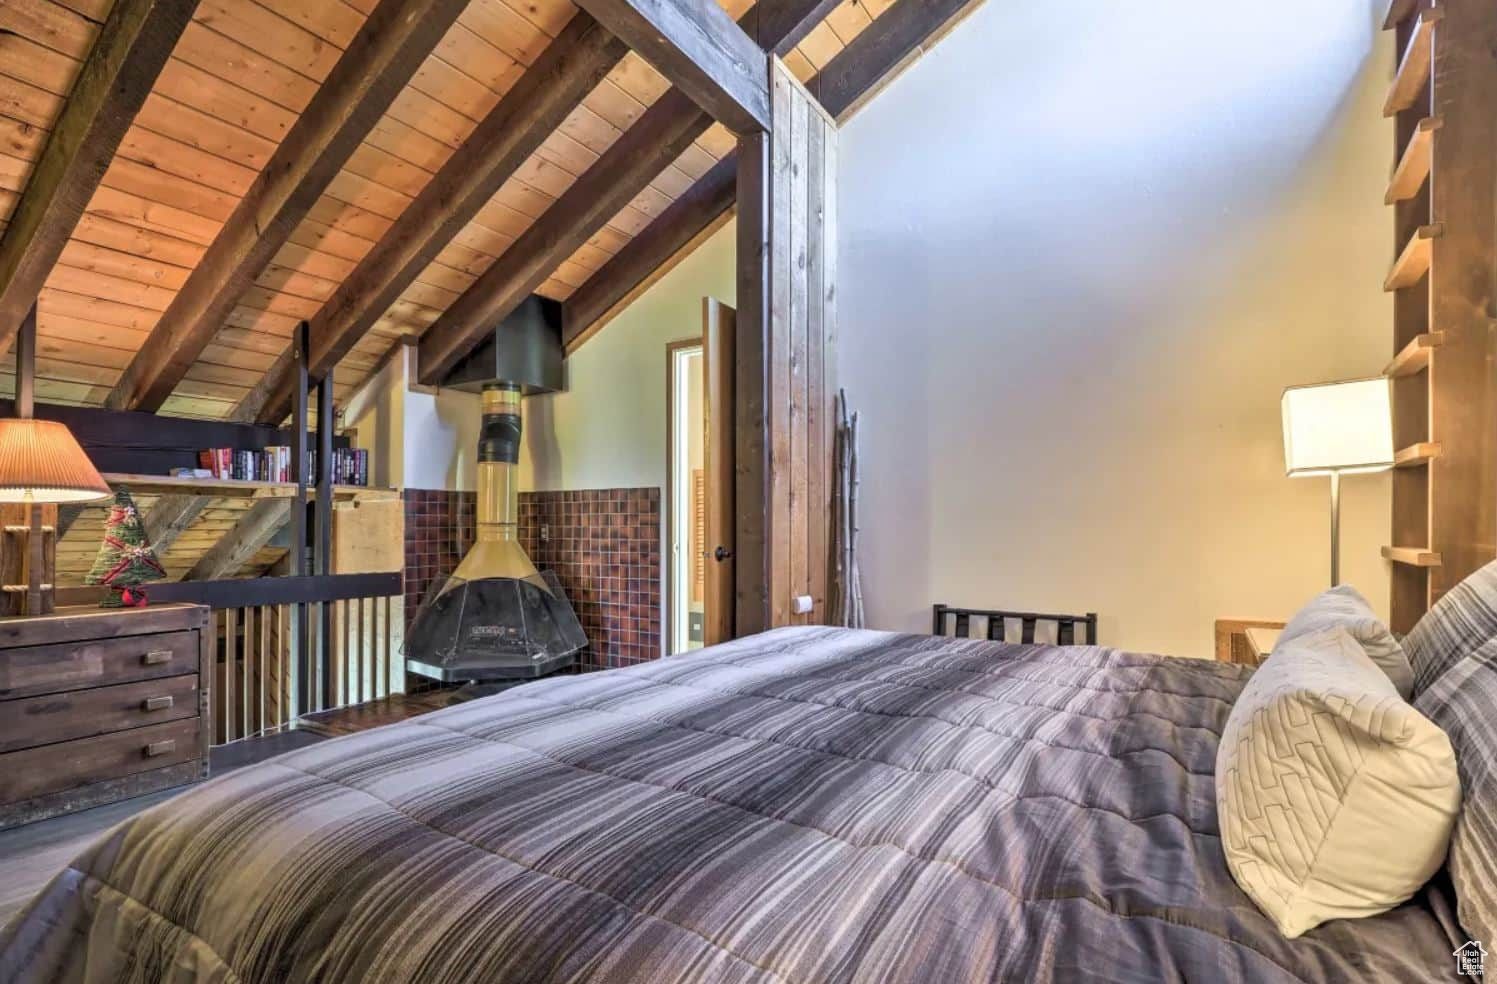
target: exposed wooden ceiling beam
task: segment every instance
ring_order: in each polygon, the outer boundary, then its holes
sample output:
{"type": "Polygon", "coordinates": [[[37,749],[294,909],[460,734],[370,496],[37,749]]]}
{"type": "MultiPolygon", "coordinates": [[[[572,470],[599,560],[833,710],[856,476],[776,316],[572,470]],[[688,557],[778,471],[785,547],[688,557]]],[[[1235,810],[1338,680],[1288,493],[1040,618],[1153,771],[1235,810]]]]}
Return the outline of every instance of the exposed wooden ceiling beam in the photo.
{"type": "Polygon", "coordinates": [[[559,263],[575,252],[711,126],[712,120],[678,89],[670,89],[555,202],[423,333],[418,346],[418,376],[422,384],[437,385],[465,354],[546,280],[559,263]]]}
{"type": "Polygon", "coordinates": [[[778,2],[761,2],[747,12],[738,23],[759,45],[766,53],[784,56],[809,35],[841,1],[839,0],[819,0],[814,4],[778,2]]]}
{"type": "Polygon", "coordinates": [[[122,141],[197,6],[197,0],[116,0],[77,78],[0,241],[0,352],[9,347],[25,314],[31,308],[122,141]]]}
{"type": "Polygon", "coordinates": [[[313,98],[269,160],[168,307],[107,398],[106,406],[115,409],[158,410],[219,330],[236,303],[282,247],[367,134],[414,75],[466,5],[466,0],[380,0],[313,98]]]}
{"type": "MultiPolygon", "coordinates": [[[[678,88],[670,89],[507,249],[503,255],[424,332],[418,346],[418,381],[433,386],[489,331],[546,280],[548,275],[639,193],[713,122],[678,88]]],[[[775,31],[792,31],[809,19],[824,14],[823,0],[763,0],[740,19],[740,25],[759,25],[760,43],[771,49],[782,39],[761,27],[769,21],[777,25],[775,31]],[[771,8],[783,8],[774,18],[760,17],[771,8]]]]}
{"type": "Polygon", "coordinates": [[[898,0],[893,6],[878,17],[815,76],[807,86],[831,116],[841,122],[904,68],[940,39],[965,16],[981,4],[982,0],[898,0]]]}
{"type": "MultiPolygon", "coordinates": [[[[731,155],[694,185],[574,292],[563,305],[563,338],[570,355],[715,229],[734,203],[736,190],[731,155]]],[[[975,0],[897,0],[893,7],[877,18],[806,85],[833,117],[844,119],[872,94],[981,1],[975,0]]]]}
{"type": "Polygon", "coordinates": [[[736,151],[719,162],[567,298],[563,305],[563,342],[569,354],[673,267],[674,261],[687,255],[729,217],[736,198],[736,151]]]}
{"type": "Polygon", "coordinates": [[[184,581],[212,580],[233,575],[261,549],[269,544],[278,531],[289,522],[291,499],[261,499],[254,503],[231,529],[216,542],[183,577],[184,581]]]}
{"type": "Polygon", "coordinates": [[[734,130],[742,133],[768,128],[769,122],[768,64],[764,49],[741,28],[715,0],[578,0],[579,5],[649,62],[705,112],[734,130]]]}
{"type": "MultiPolygon", "coordinates": [[[[341,359],[564,120],[626,55],[628,48],[585,13],[578,13],[463,143],[309,322],[309,375],[316,380],[332,370],[341,359]]],[[[236,419],[281,420],[290,410],[289,358],[273,366],[270,385],[256,388],[236,410],[236,419]]]]}

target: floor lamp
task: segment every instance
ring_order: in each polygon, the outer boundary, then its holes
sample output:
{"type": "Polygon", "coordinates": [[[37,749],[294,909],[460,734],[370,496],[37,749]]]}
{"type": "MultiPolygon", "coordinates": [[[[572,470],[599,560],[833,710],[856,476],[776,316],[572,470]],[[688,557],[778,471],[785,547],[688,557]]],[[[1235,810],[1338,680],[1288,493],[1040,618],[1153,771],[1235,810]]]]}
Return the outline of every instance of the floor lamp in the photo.
{"type": "Polygon", "coordinates": [[[1286,472],[1291,477],[1330,476],[1331,585],[1340,584],[1339,546],[1340,536],[1340,483],[1341,475],[1384,471],[1394,464],[1389,381],[1384,377],[1286,388],[1281,401],[1286,472]]]}

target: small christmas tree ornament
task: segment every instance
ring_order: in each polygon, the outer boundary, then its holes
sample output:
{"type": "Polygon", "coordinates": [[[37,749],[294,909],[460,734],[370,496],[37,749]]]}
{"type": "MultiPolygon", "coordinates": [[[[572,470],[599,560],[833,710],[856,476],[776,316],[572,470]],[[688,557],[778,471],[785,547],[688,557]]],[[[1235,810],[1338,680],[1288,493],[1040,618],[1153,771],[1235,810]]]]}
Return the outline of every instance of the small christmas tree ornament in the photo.
{"type": "Polygon", "coordinates": [[[85,579],[85,584],[109,586],[117,591],[101,603],[101,607],[143,607],[148,603],[142,584],[164,578],[166,574],[147,538],[144,526],[138,510],[128,492],[120,489],[115,494],[114,502],[106,519],[103,543],[92,568],[85,579]]]}

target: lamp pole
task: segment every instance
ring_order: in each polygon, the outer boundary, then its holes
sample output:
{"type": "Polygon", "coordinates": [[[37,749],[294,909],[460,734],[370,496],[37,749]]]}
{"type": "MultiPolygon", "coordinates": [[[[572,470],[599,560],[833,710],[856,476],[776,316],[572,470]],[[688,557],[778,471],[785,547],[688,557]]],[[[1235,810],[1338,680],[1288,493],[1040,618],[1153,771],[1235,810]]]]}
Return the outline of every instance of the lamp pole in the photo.
{"type": "Polygon", "coordinates": [[[1331,470],[1330,475],[1330,491],[1331,559],[1330,563],[1331,575],[1331,586],[1336,588],[1340,583],[1339,546],[1340,532],[1340,512],[1339,503],[1341,474],[1339,470],[1331,470]]]}

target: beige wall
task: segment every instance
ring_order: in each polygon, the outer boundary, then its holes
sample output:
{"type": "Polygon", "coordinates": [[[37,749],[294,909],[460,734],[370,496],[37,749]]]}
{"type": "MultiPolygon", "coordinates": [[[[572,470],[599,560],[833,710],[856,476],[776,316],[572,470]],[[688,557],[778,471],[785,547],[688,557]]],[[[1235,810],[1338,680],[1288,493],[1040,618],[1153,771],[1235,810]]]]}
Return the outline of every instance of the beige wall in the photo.
{"type": "Polygon", "coordinates": [[[566,391],[525,400],[525,447],[521,460],[521,488],[539,490],[652,487],[665,489],[667,464],[666,347],[670,341],[701,336],[701,299],[709,294],[731,304],[735,296],[735,224],[729,223],[666,275],[566,361],[566,391]]]}
{"type": "MultiPolygon", "coordinates": [[[[1043,4],[987,3],[848,123],[841,136],[840,370],[854,407],[863,411],[863,577],[872,625],[923,629],[932,602],[1101,612],[1103,642],[1140,650],[1208,656],[1215,616],[1285,616],[1328,581],[1327,481],[1284,478],[1277,400],[1285,385],[1376,374],[1391,352],[1390,304],[1379,288],[1391,255],[1391,220],[1381,204],[1393,137],[1379,110],[1394,56],[1368,0],[1317,0],[1283,16],[1253,16],[1240,5],[1158,0],[1146,12],[1108,0],[1056,0],[1043,4]]],[[[1387,475],[1346,479],[1343,574],[1386,610],[1388,574],[1378,554],[1389,521],[1387,475]]]]}

